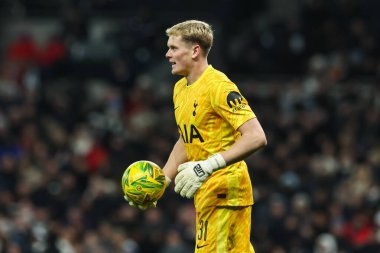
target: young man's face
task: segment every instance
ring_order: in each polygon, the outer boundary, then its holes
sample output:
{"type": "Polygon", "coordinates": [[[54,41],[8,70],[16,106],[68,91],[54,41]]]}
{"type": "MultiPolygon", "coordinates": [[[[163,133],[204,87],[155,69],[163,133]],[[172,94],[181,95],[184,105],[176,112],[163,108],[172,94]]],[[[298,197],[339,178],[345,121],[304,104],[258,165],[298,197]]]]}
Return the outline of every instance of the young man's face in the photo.
{"type": "Polygon", "coordinates": [[[191,68],[193,51],[193,46],[189,43],[182,40],[181,36],[169,36],[167,44],[168,46],[168,50],[165,56],[168,59],[172,66],[172,71],[170,72],[174,75],[178,75],[187,76],[189,73],[191,68]]]}

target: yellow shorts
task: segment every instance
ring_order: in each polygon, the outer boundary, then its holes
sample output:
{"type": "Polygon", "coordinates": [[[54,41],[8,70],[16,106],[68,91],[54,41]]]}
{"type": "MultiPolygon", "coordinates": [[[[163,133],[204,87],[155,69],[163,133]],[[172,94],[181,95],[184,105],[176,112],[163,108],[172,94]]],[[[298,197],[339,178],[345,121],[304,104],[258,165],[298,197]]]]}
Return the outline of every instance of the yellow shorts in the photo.
{"type": "Polygon", "coordinates": [[[195,253],[254,253],[253,245],[250,242],[251,220],[251,214],[252,206],[223,206],[221,207],[217,206],[215,207],[208,207],[201,210],[197,210],[196,217],[196,223],[197,233],[196,238],[195,253]]]}

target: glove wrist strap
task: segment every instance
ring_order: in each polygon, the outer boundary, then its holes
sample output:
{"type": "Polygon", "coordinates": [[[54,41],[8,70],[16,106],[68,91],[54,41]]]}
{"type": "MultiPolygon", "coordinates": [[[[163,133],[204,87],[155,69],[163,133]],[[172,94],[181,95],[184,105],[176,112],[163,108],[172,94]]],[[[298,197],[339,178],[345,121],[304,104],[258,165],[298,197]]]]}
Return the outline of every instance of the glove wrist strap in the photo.
{"type": "Polygon", "coordinates": [[[171,181],[171,179],[167,176],[165,174],[166,184],[166,188],[170,185],[171,181]]]}
{"type": "Polygon", "coordinates": [[[212,170],[215,171],[220,169],[224,167],[226,167],[226,163],[223,157],[220,153],[218,153],[209,157],[208,159],[212,165],[212,170]]]}

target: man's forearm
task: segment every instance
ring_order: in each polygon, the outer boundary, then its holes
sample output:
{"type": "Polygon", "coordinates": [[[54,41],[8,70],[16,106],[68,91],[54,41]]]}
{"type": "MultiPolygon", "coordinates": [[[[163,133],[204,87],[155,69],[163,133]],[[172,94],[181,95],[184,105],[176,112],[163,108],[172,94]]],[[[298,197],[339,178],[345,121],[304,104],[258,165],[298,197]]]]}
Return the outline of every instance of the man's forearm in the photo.
{"type": "Polygon", "coordinates": [[[172,180],[174,180],[174,179],[177,174],[177,169],[179,165],[185,162],[187,162],[187,158],[184,145],[181,139],[179,139],[174,146],[164,167],[163,168],[164,174],[172,180]]]}

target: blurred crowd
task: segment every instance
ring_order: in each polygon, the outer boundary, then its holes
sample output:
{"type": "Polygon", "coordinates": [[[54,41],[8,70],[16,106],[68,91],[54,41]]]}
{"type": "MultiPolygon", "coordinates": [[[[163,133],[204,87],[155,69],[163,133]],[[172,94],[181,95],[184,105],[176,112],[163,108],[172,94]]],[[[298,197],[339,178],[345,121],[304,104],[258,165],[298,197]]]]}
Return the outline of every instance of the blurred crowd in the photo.
{"type": "Polygon", "coordinates": [[[216,40],[209,62],[228,74],[235,81],[257,115],[267,135],[268,146],[247,159],[254,190],[255,203],[252,216],[252,239],[256,252],[283,253],[379,253],[380,249],[380,63],[379,51],[380,21],[376,12],[380,7],[376,0],[354,1],[346,0],[324,1],[320,0],[298,1],[239,1],[239,5],[228,0],[220,1],[216,7],[211,0],[197,13],[196,0],[182,16],[177,16],[183,5],[173,1],[162,1],[175,9],[171,12],[153,0],[145,5],[136,1],[103,0],[63,1],[53,4],[48,1],[2,1],[0,12],[9,14],[9,21],[0,23],[2,30],[0,68],[0,253],[184,253],[193,252],[195,232],[195,212],[192,201],[179,197],[170,185],[157,207],[143,212],[130,206],[124,201],[120,186],[121,176],[126,166],[139,159],[151,160],[163,166],[178,136],[174,119],[171,93],[176,77],[170,76],[170,67],[164,58],[166,47],[165,28],[186,17],[204,19],[214,24],[216,40]],[[53,31],[40,29],[48,23],[55,24],[53,31]],[[208,8],[217,10],[210,15],[208,8]]]}

